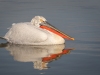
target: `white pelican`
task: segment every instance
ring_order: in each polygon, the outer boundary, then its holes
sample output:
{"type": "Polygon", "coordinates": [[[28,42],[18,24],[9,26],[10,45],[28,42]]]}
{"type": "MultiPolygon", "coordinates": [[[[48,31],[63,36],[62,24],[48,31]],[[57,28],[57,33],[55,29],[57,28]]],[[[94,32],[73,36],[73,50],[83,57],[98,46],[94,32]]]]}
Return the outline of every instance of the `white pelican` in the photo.
{"type": "Polygon", "coordinates": [[[36,16],[31,20],[31,22],[14,23],[13,22],[12,26],[3,38],[7,40],[9,43],[18,44],[34,45],[50,45],[57,44],[61,44],[65,43],[64,37],[65,38],[69,40],[73,40],[75,39],[65,34],[54,27],[48,23],[46,19],[42,16],[36,16]]]}

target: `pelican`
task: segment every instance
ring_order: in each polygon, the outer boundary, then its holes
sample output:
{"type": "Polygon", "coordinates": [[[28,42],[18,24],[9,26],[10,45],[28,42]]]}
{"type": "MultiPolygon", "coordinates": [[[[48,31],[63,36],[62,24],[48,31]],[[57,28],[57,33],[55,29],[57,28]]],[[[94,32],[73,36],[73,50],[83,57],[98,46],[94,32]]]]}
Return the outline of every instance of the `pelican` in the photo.
{"type": "Polygon", "coordinates": [[[49,23],[47,21],[43,16],[36,16],[30,21],[32,22],[25,22],[17,23],[13,23],[12,26],[7,33],[6,33],[4,37],[2,37],[2,38],[7,40],[9,43],[18,44],[33,45],[49,45],[60,44],[64,44],[65,42],[65,40],[63,39],[73,40],[75,39],[71,37],[57,29],[49,23]]]}

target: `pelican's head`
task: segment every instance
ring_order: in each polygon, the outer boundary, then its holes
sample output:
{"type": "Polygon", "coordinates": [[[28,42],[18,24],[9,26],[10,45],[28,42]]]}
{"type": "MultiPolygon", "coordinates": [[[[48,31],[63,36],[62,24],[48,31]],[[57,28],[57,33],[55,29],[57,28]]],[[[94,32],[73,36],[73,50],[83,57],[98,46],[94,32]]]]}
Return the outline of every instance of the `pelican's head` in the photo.
{"type": "Polygon", "coordinates": [[[47,21],[43,16],[35,16],[31,21],[31,22],[33,25],[43,29],[47,30],[60,36],[63,38],[65,38],[69,40],[73,40],[75,39],[69,36],[57,29],[49,23],[47,21]]]}
{"type": "Polygon", "coordinates": [[[31,21],[32,24],[38,27],[40,27],[41,24],[47,21],[43,16],[35,16],[31,21]]]}

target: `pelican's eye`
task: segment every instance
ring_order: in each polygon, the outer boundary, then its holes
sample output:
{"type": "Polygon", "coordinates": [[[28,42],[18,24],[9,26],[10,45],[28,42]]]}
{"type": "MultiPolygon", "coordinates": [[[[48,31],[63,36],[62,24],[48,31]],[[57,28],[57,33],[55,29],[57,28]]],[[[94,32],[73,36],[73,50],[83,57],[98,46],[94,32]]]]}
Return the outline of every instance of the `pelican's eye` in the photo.
{"type": "Polygon", "coordinates": [[[44,22],[44,20],[42,19],[40,19],[40,22],[44,22]]]}

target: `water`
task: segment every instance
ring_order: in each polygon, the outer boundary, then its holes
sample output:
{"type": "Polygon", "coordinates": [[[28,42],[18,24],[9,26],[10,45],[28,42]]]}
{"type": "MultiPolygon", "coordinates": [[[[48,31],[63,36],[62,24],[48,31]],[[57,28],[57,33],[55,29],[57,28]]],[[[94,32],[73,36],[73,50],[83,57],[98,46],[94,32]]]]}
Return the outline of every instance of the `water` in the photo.
{"type": "MultiPolygon", "coordinates": [[[[32,18],[37,15],[44,16],[48,21],[50,23],[59,29],[66,33],[75,38],[75,41],[66,41],[65,45],[50,46],[30,46],[12,45],[8,44],[0,45],[0,75],[42,75],[40,74],[49,75],[100,75],[100,27],[100,5],[99,0],[54,0],[56,1],[50,0],[24,0],[0,0],[0,36],[4,36],[8,29],[11,25],[13,23],[31,21],[32,18]],[[52,56],[48,58],[47,56],[52,56]],[[40,62],[43,61],[42,63],[40,62]]],[[[7,41],[0,39],[0,43],[4,43],[7,41]]]]}

